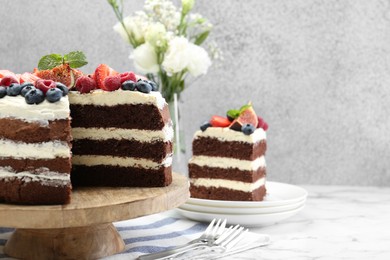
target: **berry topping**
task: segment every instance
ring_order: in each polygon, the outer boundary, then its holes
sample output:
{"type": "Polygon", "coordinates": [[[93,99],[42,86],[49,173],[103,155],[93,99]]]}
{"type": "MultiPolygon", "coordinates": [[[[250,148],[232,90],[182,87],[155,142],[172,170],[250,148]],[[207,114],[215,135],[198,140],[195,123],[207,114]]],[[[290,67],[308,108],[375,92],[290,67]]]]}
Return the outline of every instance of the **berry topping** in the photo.
{"type": "Polygon", "coordinates": [[[255,127],[251,124],[246,124],[244,125],[243,125],[241,130],[245,135],[249,135],[253,133],[255,131],[255,127]]]}
{"type": "Polygon", "coordinates": [[[136,76],[133,72],[126,72],[119,74],[120,78],[120,80],[121,84],[126,81],[131,80],[135,82],[137,81],[136,76]]]}
{"type": "Polygon", "coordinates": [[[104,82],[105,78],[109,76],[114,76],[118,74],[118,73],[107,65],[105,64],[100,64],[96,69],[94,74],[96,83],[98,88],[105,90],[107,90],[105,87],[104,82]]]}
{"type": "Polygon", "coordinates": [[[62,92],[62,96],[66,96],[68,94],[69,90],[67,87],[67,86],[60,82],[56,82],[56,88],[60,89],[62,92]]]}
{"type": "Polygon", "coordinates": [[[264,122],[262,127],[264,131],[267,131],[269,126],[268,125],[266,122],[264,122]]]}
{"type": "Polygon", "coordinates": [[[149,84],[143,81],[138,81],[136,84],[136,88],[139,92],[146,93],[150,93],[152,90],[152,86],[149,84]]]}
{"type": "Polygon", "coordinates": [[[37,80],[35,84],[35,87],[40,90],[45,94],[49,89],[54,88],[56,87],[56,83],[52,80],[47,80],[39,79],[41,80],[37,80]]]}
{"type": "Polygon", "coordinates": [[[34,83],[30,82],[25,82],[21,84],[22,89],[28,86],[34,86],[34,83]]]}
{"type": "Polygon", "coordinates": [[[213,116],[212,117],[210,123],[213,127],[227,127],[232,123],[226,118],[221,116],[217,116],[215,115],[213,116]]]}
{"type": "Polygon", "coordinates": [[[24,83],[28,82],[33,83],[34,83],[38,80],[41,79],[35,75],[31,73],[26,72],[26,73],[21,74],[20,78],[20,82],[21,84],[24,83]]]}
{"type": "Polygon", "coordinates": [[[152,81],[148,81],[148,82],[151,86],[152,87],[152,91],[158,91],[158,87],[159,88],[157,84],[158,83],[156,83],[152,81]]]}
{"type": "Polygon", "coordinates": [[[46,94],[46,98],[49,102],[53,103],[59,101],[63,95],[63,91],[61,89],[57,88],[52,88],[48,90],[46,94]]]}
{"type": "Polygon", "coordinates": [[[121,86],[121,79],[119,75],[115,75],[117,76],[109,76],[104,79],[104,86],[106,91],[113,91],[118,90],[121,86]]]}
{"type": "Polygon", "coordinates": [[[1,79],[0,84],[1,86],[5,86],[7,87],[11,85],[12,83],[16,83],[19,84],[19,82],[16,77],[17,76],[11,75],[13,74],[10,74],[6,75],[1,79]]]}
{"type": "MultiPolygon", "coordinates": [[[[249,104],[247,105],[242,107],[238,116],[233,122],[231,122],[230,128],[237,131],[241,131],[243,126],[247,124],[252,124],[253,126],[257,126],[258,124],[258,119],[256,114],[251,104],[249,104]]],[[[228,113],[229,115],[229,110],[228,113]]]]}
{"type": "Polygon", "coordinates": [[[89,93],[93,90],[96,89],[97,85],[94,79],[87,76],[81,76],[81,77],[77,79],[75,86],[78,91],[83,94],[85,93],[89,93]]]}
{"type": "Polygon", "coordinates": [[[204,122],[200,127],[201,130],[204,131],[209,127],[213,126],[209,123],[211,122],[204,122]]]}
{"type": "Polygon", "coordinates": [[[122,83],[122,89],[124,90],[128,90],[132,91],[136,90],[136,82],[132,81],[133,80],[129,80],[122,83]]]}
{"type": "Polygon", "coordinates": [[[7,91],[5,87],[1,86],[0,87],[0,98],[2,98],[7,95],[7,91]]]}
{"type": "Polygon", "coordinates": [[[37,89],[32,89],[26,93],[25,98],[27,104],[38,104],[44,101],[45,97],[44,98],[44,94],[41,90],[37,89]]]}
{"type": "Polygon", "coordinates": [[[21,94],[24,98],[27,93],[28,92],[33,89],[36,89],[34,85],[30,84],[32,85],[29,85],[23,86],[23,84],[21,85],[22,87],[21,94]]]}
{"type": "Polygon", "coordinates": [[[21,85],[17,83],[12,83],[7,89],[7,95],[11,96],[15,96],[19,95],[22,89],[21,85]]]}

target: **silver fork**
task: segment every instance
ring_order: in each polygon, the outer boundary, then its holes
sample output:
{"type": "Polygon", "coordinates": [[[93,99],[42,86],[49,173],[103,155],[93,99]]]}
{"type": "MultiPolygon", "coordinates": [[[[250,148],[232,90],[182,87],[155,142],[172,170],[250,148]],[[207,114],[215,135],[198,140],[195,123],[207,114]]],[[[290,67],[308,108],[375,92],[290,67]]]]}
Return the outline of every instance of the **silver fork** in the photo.
{"type": "Polygon", "coordinates": [[[162,259],[176,255],[182,254],[182,253],[202,245],[206,245],[208,246],[213,244],[221,235],[225,230],[226,224],[226,220],[217,219],[219,220],[213,219],[207,228],[202,235],[198,238],[191,241],[186,244],[179,246],[173,248],[165,251],[143,255],[138,257],[139,260],[143,260],[162,259]]]}

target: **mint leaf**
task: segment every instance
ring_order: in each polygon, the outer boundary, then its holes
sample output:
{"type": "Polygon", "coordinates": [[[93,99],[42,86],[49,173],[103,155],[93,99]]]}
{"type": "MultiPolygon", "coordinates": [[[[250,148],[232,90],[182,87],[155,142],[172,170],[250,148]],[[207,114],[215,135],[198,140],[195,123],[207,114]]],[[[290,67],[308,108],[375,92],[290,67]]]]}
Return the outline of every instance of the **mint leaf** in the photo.
{"type": "Polygon", "coordinates": [[[240,114],[240,111],[238,110],[232,109],[227,111],[227,116],[228,116],[234,119],[238,118],[240,114]]]}
{"type": "Polygon", "coordinates": [[[239,110],[239,112],[240,114],[252,106],[251,104],[249,104],[242,106],[239,110]]]}
{"type": "Polygon", "coordinates": [[[74,51],[64,55],[64,62],[70,64],[68,65],[72,68],[78,68],[83,66],[87,64],[86,57],[84,53],[80,51],[74,51]]]}
{"type": "Polygon", "coordinates": [[[62,55],[58,54],[50,54],[45,56],[44,56],[39,60],[38,67],[39,70],[48,70],[60,65],[63,64],[63,59],[62,55]]]}

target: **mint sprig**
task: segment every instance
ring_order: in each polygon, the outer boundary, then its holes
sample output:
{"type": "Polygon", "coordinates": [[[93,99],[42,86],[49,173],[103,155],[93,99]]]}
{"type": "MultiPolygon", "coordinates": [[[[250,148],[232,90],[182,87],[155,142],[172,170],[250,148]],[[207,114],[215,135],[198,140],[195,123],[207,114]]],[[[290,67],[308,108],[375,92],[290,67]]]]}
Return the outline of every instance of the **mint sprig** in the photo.
{"type": "Polygon", "coordinates": [[[252,106],[252,104],[250,103],[248,104],[247,104],[243,106],[239,109],[232,109],[227,111],[227,116],[228,116],[234,119],[238,118],[241,114],[243,112],[252,106]]]}
{"type": "Polygon", "coordinates": [[[68,64],[72,68],[78,68],[83,66],[87,64],[88,63],[86,59],[86,57],[84,53],[80,51],[73,51],[63,56],[60,54],[51,54],[43,56],[39,61],[38,65],[38,69],[41,70],[48,70],[53,69],[53,68],[63,64],[68,64]]]}

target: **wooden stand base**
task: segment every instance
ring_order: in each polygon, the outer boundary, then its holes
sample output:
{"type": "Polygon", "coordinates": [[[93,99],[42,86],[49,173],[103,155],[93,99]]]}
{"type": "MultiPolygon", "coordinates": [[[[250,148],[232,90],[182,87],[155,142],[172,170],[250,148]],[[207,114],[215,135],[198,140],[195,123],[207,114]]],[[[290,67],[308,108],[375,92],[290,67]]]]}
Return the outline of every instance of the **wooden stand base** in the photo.
{"type": "Polygon", "coordinates": [[[115,254],[123,251],[125,244],[113,224],[99,224],[94,226],[53,229],[16,229],[7,242],[3,251],[8,255],[20,259],[96,259],[115,254]]]}

